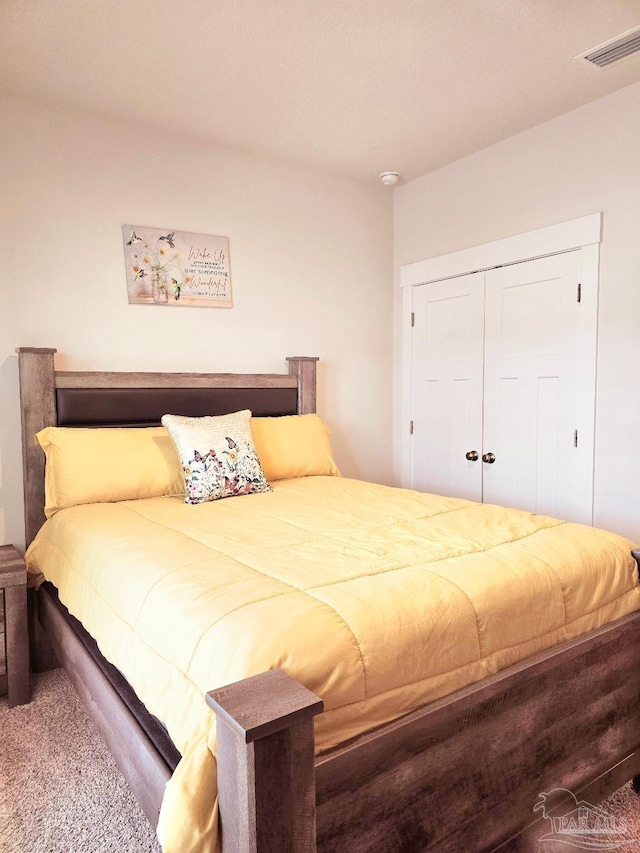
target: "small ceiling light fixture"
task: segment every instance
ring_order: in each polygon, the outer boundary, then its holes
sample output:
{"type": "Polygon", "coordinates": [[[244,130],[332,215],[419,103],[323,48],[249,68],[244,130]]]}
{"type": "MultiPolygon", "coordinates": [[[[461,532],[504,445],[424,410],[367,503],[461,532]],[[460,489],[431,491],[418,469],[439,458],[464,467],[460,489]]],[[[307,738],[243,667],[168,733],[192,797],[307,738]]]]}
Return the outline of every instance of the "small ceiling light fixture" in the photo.
{"type": "Polygon", "coordinates": [[[400,173],[396,171],[391,170],[380,173],[380,179],[382,183],[386,186],[394,186],[399,182],[400,178],[400,173]]]}

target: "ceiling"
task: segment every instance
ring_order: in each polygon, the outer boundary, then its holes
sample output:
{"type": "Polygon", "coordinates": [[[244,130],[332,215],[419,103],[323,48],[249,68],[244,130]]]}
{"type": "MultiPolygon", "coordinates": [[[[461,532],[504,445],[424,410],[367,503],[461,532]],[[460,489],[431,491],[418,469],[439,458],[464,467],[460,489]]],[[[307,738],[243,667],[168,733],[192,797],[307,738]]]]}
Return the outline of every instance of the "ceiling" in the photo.
{"type": "Polygon", "coordinates": [[[376,182],[381,171],[398,170],[406,181],[625,86],[640,81],[640,53],[601,71],[574,57],[640,24],[640,0],[36,0],[2,0],[0,7],[0,89],[206,139],[241,150],[281,158],[363,181],[376,182]]]}

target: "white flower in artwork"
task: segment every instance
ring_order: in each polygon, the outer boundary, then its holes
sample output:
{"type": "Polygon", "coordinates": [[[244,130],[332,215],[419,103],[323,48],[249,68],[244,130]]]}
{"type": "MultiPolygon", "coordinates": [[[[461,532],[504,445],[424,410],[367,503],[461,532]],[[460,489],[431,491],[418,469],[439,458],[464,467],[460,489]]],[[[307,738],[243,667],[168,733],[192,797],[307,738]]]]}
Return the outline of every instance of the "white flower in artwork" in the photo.
{"type": "Polygon", "coordinates": [[[155,241],[146,243],[134,233],[133,228],[127,245],[144,244],[139,248],[147,250],[142,254],[134,253],[132,268],[135,282],[140,282],[136,296],[152,296],[154,302],[161,304],[169,301],[169,277],[171,281],[172,291],[176,302],[180,297],[181,288],[186,281],[182,276],[179,268],[175,263],[180,256],[179,252],[170,250],[175,248],[174,236],[176,232],[170,232],[159,236],[155,241]]]}

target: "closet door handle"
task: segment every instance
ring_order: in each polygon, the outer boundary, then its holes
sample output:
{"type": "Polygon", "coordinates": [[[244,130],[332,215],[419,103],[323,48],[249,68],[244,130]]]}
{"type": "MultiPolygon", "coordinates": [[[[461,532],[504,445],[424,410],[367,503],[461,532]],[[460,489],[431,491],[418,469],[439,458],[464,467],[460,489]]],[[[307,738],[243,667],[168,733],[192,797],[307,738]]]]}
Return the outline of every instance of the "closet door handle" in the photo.
{"type": "Polygon", "coordinates": [[[477,461],[479,457],[478,451],[474,450],[470,450],[472,451],[468,451],[465,455],[465,458],[469,461],[477,461]]]}
{"type": "Polygon", "coordinates": [[[482,458],[483,462],[487,463],[488,464],[492,464],[494,463],[496,458],[494,454],[490,452],[488,453],[483,454],[482,458]]]}

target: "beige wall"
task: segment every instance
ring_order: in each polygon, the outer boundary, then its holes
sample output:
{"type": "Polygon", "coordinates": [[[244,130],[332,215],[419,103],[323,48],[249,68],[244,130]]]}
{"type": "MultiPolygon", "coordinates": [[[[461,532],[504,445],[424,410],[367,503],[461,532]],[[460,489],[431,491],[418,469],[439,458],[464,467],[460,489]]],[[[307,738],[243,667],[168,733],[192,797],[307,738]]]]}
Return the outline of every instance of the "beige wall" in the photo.
{"type": "Polygon", "coordinates": [[[310,171],[287,163],[250,156],[194,140],[19,99],[0,97],[3,130],[0,145],[1,226],[0,321],[0,542],[23,542],[22,499],[16,346],[57,346],[60,368],[105,369],[286,372],[286,355],[319,355],[319,410],[331,426],[335,454],[344,474],[387,482],[391,481],[390,436],[391,357],[392,199],[388,190],[310,171]],[[229,236],[234,309],[164,309],[127,304],[121,228],[126,223],[229,236]]]}
{"type": "MultiPolygon", "coordinates": [[[[640,541],[640,333],[640,85],[634,85],[395,189],[394,410],[399,411],[401,338],[399,270],[402,265],[600,211],[604,212],[601,256],[595,474],[595,523],[640,541]]],[[[399,466],[400,423],[395,419],[395,457],[399,466]]]]}

